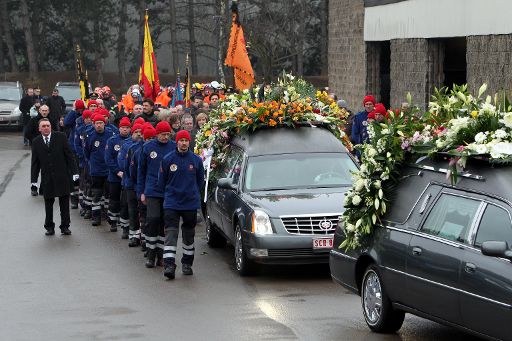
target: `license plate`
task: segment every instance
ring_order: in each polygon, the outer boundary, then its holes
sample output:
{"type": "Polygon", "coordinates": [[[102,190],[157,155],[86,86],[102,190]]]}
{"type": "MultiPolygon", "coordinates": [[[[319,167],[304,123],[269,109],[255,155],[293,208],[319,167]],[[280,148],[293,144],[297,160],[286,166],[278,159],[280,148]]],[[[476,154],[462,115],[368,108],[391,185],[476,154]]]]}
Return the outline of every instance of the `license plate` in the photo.
{"type": "Polygon", "coordinates": [[[325,249],[332,248],[333,246],[333,237],[324,237],[322,238],[313,238],[313,249],[325,249]]]}

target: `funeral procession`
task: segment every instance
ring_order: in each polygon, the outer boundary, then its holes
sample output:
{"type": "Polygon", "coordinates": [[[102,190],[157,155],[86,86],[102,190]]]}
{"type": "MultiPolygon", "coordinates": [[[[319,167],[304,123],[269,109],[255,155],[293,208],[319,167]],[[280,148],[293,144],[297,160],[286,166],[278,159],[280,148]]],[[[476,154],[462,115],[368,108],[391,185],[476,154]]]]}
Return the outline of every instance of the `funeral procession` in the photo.
{"type": "Polygon", "coordinates": [[[490,340],[512,341],[512,19],[512,0],[163,0],[0,0],[0,232],[2,236],[0,289],[2,341],[131,340],[206,340],[463,341],[490,340]]]}

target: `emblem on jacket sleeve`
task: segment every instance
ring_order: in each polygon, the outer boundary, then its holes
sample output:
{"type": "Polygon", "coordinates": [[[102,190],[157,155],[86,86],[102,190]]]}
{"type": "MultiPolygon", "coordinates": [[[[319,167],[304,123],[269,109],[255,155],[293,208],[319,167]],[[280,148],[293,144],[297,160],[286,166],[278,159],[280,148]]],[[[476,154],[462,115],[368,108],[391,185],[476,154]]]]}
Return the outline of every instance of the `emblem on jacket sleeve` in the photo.
{"type": "Polygon", "coordinates": [[[157,153],[154,151],[152,151],[149,156],[150,156],[151,159],[155,159],[157,157],[157,153]]]}
{"type": "Polygon", "coordinates": [[[193,171],[194,169],[194,168],[193,164],[189,164],[189,171],[193,171]]]}
{"type": "Polygon", "coordinates": [[[121,147],[119,147],[121,146],[117,144],[114,146],[114,150],[117,151],[119,151],[121,147]]]}
{"type": "Polygon", "coordinates": [[[100,143],[100,141],[96,141],[95,140],[94,145],[96,148],[99,147],[100,143]]]}
{"type": "Polygon", "coordinates": [[[171,164],[170,167],[170,171],[175,172],[177,169],[177,165],[175,164],[171,164]]]}

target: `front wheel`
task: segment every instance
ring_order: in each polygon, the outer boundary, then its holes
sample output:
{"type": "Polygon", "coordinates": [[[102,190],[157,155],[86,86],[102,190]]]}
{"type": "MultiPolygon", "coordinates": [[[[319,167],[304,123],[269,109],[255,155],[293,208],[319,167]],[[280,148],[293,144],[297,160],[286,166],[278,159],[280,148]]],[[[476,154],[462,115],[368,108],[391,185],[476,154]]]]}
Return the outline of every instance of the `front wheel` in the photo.
{"type": "Polygon", "coordinates": [[[403,311],[393,309],[391,302],[385,291],[382,281],[376,266],[371,264],[366,270],[362,281],[361,300],[363,313],[367,324],[372,331],[380,333],[393,333],[399,330],[403,323],[405,315],[403,311]]]}
{"type": "Polygon", "coordinates": [[[255,263],[248,258],[246,252],[243,242],[241,226],[238,223],[235,230],[235,242],[234,249],[235,263],[236,269],[241,276],[248,276],[254,273],[255,263]]]}

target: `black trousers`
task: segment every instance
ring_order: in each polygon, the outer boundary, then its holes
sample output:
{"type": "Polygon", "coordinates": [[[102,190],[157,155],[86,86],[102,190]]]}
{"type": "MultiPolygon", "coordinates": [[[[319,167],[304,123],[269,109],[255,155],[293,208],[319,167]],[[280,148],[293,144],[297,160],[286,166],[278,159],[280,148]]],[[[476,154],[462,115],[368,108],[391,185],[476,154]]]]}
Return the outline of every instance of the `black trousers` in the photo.
{"type": "Polygon", "coordinates": [[[165,209],[164,217],[165,221],[165,235],[164,254],[163,256],[165,265],[175,264],[176,253],[177,249],[177,243],[179,231],[179,227],[180,217],[182,220],[181,228],[182,232],[182,241],[183,255],[181,261],[182,264],[186,264],[193,265],[195,249],[194,246],[195,228],[197,221],[197,210],[193,210],[181,211],[169,209],[165,209]]]}
{"type": "Polygon", "coordinates": [[[93,217],[101,217],[101,201],[105,186],[106,180],[106,176],[91,176],[92,184],[91,182],[92,205],[92,213],[93,217]]]}
{"type": "MultiPolygon", "coordinates": [[[[59,204],[61,220],[60,228],[69,228],[70,224],[70,204],[69,206],[70,199],[69,195],[59,197],[59,204]]],[[[52,230],[55,228],[55,224],[53,220],[53,206],[56,198],[44,198],[45,206],[45,212],[46,214],[44,227],[48,230],[52,230]]]]}
{"type": "Polygon", "coordinates": [[[122,187],[120,182],[108,182],[109,190],[109,196],[108,215],[111,225],[117,225],[118,219],[119,221],[120,211],[121,191],[122,187]]]}
{"type": "Polygon", "coordinates": [[[141,239],[141,228],[139,220],[139,216],[138,203],[136,196],[136,191],[128,189],[130,190],[125,190],[129,220],[129,239],[141,239]]]}
{"type": "Polygon", "coordinates": [[[152,250],[159,249],[163,251],[164,247],[164,239],[163,202],[163,198],[147,197],[146,200],[146,205],[147,209],[146,216],[146,223],[147,225],[145,233],[146,246],[152,250]]]}

